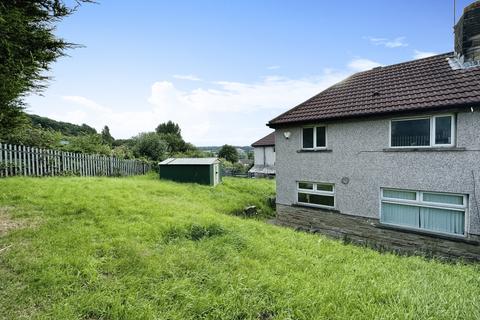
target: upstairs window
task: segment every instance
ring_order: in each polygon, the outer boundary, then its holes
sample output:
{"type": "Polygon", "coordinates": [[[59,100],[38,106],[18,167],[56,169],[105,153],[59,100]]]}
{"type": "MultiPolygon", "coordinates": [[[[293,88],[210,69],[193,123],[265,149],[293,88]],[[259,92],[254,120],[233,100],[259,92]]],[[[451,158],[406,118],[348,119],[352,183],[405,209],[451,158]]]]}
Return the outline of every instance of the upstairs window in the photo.
{"type": "Polygon", "coordinates": [[[435,116],[418,118],[391,120],[390,145],[392,147],[431,147],[454,146],[454,115],[441,115],[435,116]]]}
{"type": "Polygon", "coordinates": [[[326,149],[326,126],[319,126],[317,127],[307,127],[303,128],[302,137],[302,149],[326,149]]]}

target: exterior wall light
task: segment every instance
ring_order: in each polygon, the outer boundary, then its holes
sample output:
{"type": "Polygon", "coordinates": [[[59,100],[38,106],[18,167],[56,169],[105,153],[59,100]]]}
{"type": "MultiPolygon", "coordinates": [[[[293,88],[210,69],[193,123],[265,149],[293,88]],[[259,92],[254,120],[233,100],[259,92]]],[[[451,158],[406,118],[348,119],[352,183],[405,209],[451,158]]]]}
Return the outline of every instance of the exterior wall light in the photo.
{"type": "Polygon", "coordinates": [[[291,135],[291,132],[289,131],[285,131],[283,134],[286,139],[289,139],[291,135]]]}

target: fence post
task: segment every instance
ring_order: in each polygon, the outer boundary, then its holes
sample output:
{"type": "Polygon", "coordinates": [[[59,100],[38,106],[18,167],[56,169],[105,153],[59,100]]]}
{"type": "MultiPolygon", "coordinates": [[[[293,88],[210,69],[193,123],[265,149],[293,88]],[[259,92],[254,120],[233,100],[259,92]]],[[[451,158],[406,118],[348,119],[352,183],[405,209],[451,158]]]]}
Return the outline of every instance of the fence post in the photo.
{"type": "Polygon", "coordinates": [[[9,151],[8,149],[8,162],[7,167],[8,165],[7,172],[7,176],[10,175],[12,175],[11,169],[12,157],[12,150],[11,152],[12,147],[9,143],[8,147],[9,151]]]}
{"type": "Polygon", "coordinates": [[[0,177],[3,177],[4,173],[3,171],[4,166],[3,155],[3,145],[4,144],[0,143],[0,177]]]}

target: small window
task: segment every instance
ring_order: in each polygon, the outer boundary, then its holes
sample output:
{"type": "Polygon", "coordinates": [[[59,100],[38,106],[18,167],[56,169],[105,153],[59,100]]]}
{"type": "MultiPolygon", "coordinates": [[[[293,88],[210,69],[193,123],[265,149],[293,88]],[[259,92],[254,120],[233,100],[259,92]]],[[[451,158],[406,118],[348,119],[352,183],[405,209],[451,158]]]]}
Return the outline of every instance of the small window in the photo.
{"type": "Polygon", "coordinates": [[[324,127],[316,127],[316,144],[315,144],[317,148],[322,148],[326,147],[326,128],[324,127]]]}
{"type": "Polygon", "coordinates": [[[430,117],[410,119],[406,119],[392,120],[391,123],[390,143],[391,147],[421,147],[444,146],[454,146],[454,119],[453,115],[440,115],[430,117]]]}
{"type": "Polygon", "coordinates": [[[333,186],[334,185],[330,184],[317,183],[316,186],[317,186],[317,190],[320,191],[326,191],[333,192],[333,186]]]}
{"type": "Polygon", "coordinates": [[[305,205],[332,208],[335,206],[334,184],[324,183],[298,182],[297,202],[300,204],[305,205]]]}
{"type": "Polygon", "coordinates": [[[383,192],[383,197],[388,198],[397,199],[412,200],[416,200],[416,192],[409,191],[395,190],[384,189],[383,192]]]}
{"type": "Polygon", "coordinates": [[[463,205],[464,197],[460,195],[453,195],[438,193],[423,193],[423,201],[426,202],[439,203],[444,204],[463,205]]]}
{"type": "Polygon", "coordinates": [[[389,189],[383,189],[381,203],[380,221],[386,224],[438,233],[464,236],[465,230],[466,195],[439,193],[416,191],[409,191],[389,189]]]}
{"type": "Polygon", "coordinates": [[[438,145],[448,145],[452,144],[452,117],[450,116],[440,116],[434,118],[435,122],[435,144],[438,145]]]}
{"type": "Polygon", "coordinates": [[[303,128],[303,148],[306,149],[312,149],[314,145],[314,128],[303,128]]]}
{"type": "Polygon", "coordinates": [[[309,127],[303,128],[302,137],[302,149],[321,149],[326,148],[326,126],[320,126],[318,127],[309,127]]]}
{"type": "Polygon", "coordinates": [[[303,182],[299,182],[298,188],[300,189],[313,190],[314,190],[314,185],[313,183],[303,182]]]}

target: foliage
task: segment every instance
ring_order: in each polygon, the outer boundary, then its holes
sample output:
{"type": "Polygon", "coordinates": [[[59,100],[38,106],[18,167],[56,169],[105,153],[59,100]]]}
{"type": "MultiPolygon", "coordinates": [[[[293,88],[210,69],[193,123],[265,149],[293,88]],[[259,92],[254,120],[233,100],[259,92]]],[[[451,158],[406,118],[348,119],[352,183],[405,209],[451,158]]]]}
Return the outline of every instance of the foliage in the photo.
{"type": "Polygon", "coordinates": [[[223,159],[221,159],[222,167],[224,171],[230,175],[239,175],[246,174],[249,168],[249,167],[244,165],[241,163],[237,162],[233,163],[223,159]]]}
{"type": "Polygon", "coordinates": [[[174,135],[181,138],[181,130],[178,124],[175,123],[169,120],[169,121],[165,123],[161,123],[158,127],[157,125],[156,132],[159,134],[174,135]]]}
{"type": "Polygon", "coordinates": [[[124,145],[120,145],[120,146],[113,147],[111,153],[112,156],[122,159],[131,159],[135,158],[134,155],[133,151],[128,146],[124,145]]]}
{"type": "Polygon", "coordinates": [[[155,132],[143,133],[130,139],[120,139],[116,140],[112,137],[108,125],[102,129],[101,134],[97,134],[96,130],[85,124],[80,126],[69,123],[56,121],[48,118],[29,114],[32,124],[26,124],[10,133],[0,137],[0,142],[44,148],[60,149],[65,151],[109,155],[124,159],[139,158],[156,161],[162,160],[168,156],[173,157],[205,157],[210,155],[201,151],[192,144],[185,142],[179,134],[180,130],[177,125],[170,121],[164,124],[164,128],[178,132],[178,135],[174,133],[163,133],[159,134],[155,132]]]}
{"type": "Polygon", "coordinates": [[[109,127],[105,125],[101,132],[102,141],[106,144],[111,146],[113,143],[115,139],[111,136],[109,127]]]}
{"type": "Polygon", "coordinates": [[[147,133],[142,133],[134,138],[135,143],[133,149],[134,155],[137,157],[144,157],[150,160],[156,161],[160,161],[164,159],[166,154],[168,145],[162,138],[160,135],[154,132],[149,132],[147,133]]]}
{"type": "Polygon", "coordinates": [[[234,146],[228,145],[223,145],[219,151],[218,154],[219,157],[225,159],[230,162],[234,163],[238,162],[239,158],[238,152],[234,146]]]}
{"type": "Polygon", "coordinates": [[[49,118],[36,115],[28,114],[28,118],[30,118],[31,122],[34,126],[57,131],[65,135],[69,136],[73,136],[87,134],[95,134],[98,132],[93,128],[86,124],[82,124],[81,126],[70,123],[58,121],[49,118]]]}
{"type": "MultiPolygon", "coordinates": [[[[61,0],[32,0],[18,1],[9,0],[0,2],[0,132],[2,137],[25,124],[25,116],[22,111],[23,107],[22,97],[31,92],[38,92],[45,88],[48,78],[44,73],[50,69],[50,65],[60,57],[65,55],[66,50],[74,46],[55,35],[55,24],[65,17],[73,13],[74,9],[70,8],[61,0]]],[[[89,1],[83,0],[76,0],[77,4],[89,1]]]]}
{"type": "Polygon", "coordinates": [[[113,147],[121,146],[125,146],[131,148],[135,145],[135,140],[132,138],[128,139],[115,139],[112,144],[113,147]]]}
{"type": "Polygon", "coordinates": [[[263,213],[272,213],[265,203],[265,198],[274,192],[274,180],[225,178],[223,183],[216,187],[160,181],[154,176],[129,178],[8,178],[0,182],[0,204],[2,221],[10,221],[20,227],[0,236],[0,248],[7,248],[0,253],[0,318],[13,319],[326,319],[480,319],[480,285],[478,265],[446,264],[417,257],[403,257],[346,244],[322,236],[298,232],[252,219],[239,218],[229,214],[253,204],[263,213]]]}
{"type": "Polygon", "coordinates": [[[66,138],[68,139],[66,144],[62,145],[62,150],[70,152],[79,152],[91,154],[111,155],[111,150],[109,146],[104,144],[101,136],[97,134],[91,134],[89,135],[83,135],[71,137],[66,138]]]}
{"type": "Polygon", "coordinates": [[[185,141],[180,136],[173,134],[158,134],[161,139],[167,144],[167,152],[172,153],[184,152],[187,151],[187,146],[185,141]]]}
{"type": "Polygon", "coordinates": [[[9,134],[4,136],[0,141],[1,142],[19,145],[23,145],[41,148],[50,148],[54,149],[60,147],[63,136],[61,133],[50,129],[44,129],[36,127],[30,125],[26,125],[18,129],[9,134]]]}

